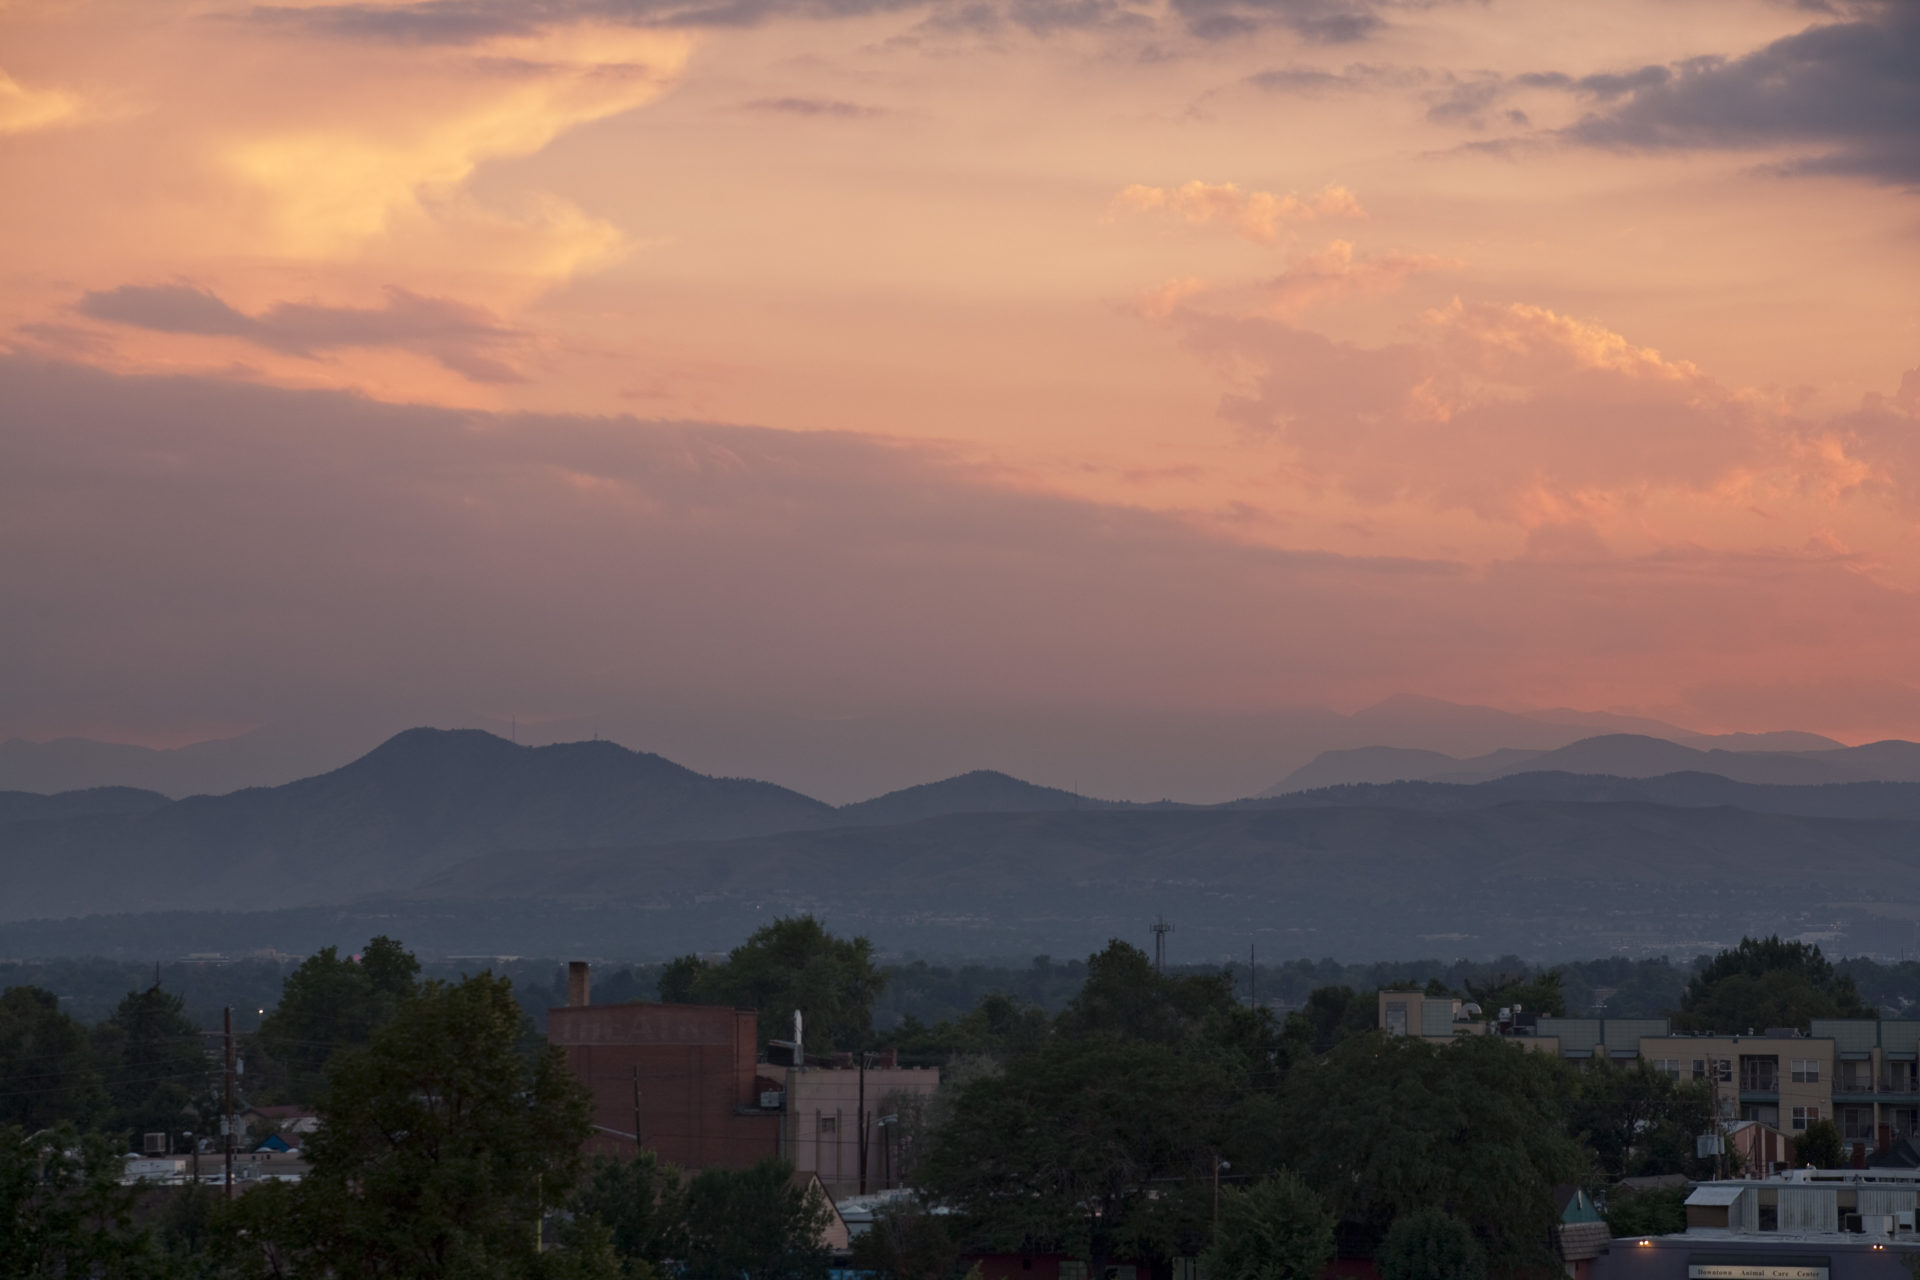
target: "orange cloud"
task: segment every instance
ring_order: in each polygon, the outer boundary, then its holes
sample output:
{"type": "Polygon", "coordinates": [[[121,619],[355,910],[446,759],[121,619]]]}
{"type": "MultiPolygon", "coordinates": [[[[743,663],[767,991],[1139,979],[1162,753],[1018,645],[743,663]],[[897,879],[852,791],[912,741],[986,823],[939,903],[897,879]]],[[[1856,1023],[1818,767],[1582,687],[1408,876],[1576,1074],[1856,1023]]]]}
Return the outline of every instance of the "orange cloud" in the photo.
{"type": "Polygon", "coordinates": [[[520,217],[476,204],[463,186],[484,161],[532,155],[566,130],[647,104],[669,88],[692,50],[690,37],[615,27],[580,27],[490,40],[472,48],[387,58],[392,79],[377,111],[358,116],[329,107],[226,142],[220,151],[226,168],[264,200],[263,246],[271,252],[306,258],[335,258],[385,235],[481,233],[512,225],[545,243],[544,250],[516,265],[560,276],[618,253],[624,237],[554,196],[536,195],[533,213],[520,217]]]}
{"type": "Polygon", "coordinates": [[[1191,225],[1224,224],[1243,238],[1259,244],[1276,245],[1286,236],[1286,226],[1329,218],[1364,219],[1367,215],[1354,194],[1343,186],[1329,186],[1305,200],[1291,193],[1284,196],[1262,191],[1244,192],[1235,183],[1208,183],[1197,180],[1172,188],[1134,184],[1123,189],[1115,198],[1111,212],[1166,213],[1191,225]]]}
{"type": "Polygon", "coordinates": [[[1228,397],[1226,415],[1250,431],[1285,445],[1303,476],[1336,487],[1365,504],[1408,502],[1528,525],[1603,516],[1664,489],[1708,496],[1735,477],[1750,485],[1758,472],[1785,486],[1797,483],[1793,445],[1800,426],[1776,406],[1724,387],[1691,365],[1633,345],[1616,333],[1537,307],[1456,303],[1429,313],[1418,341],[1373,348],[1344,343],[1282,324],[1216,317],[1194,322],[1193,339],[1203,350],[1227,352],[1259,368],[1248,391],[1228,397]]]}
{"type": "Polygon", "coordinates": [[[1335,240],[1321,251],[1304,257],[1291,264],[1283,273],[1263,283],[1260,287],[1273,314],[1284,317],[1297,314],[1320,301],[1343,296],[1380,294],[1395,291],[1411,276],[1462,265],[1458,261],[1434,255],[1392,252],[1381,255],[1356,257],[1351,241],[1335,240]]]}
{"type": "Polygon", "coordinates": [[[1156,288],[1144,291],[1135,298],[1132,309],[1146,319],[1164,319],[1181,306],[1185,301],[1206,291],[1209,285],[1202,278],[1191,276],[1181,276],[1169,280],[1156,288]]]}
{"type": "Polygon", "coordinates": [[[72,121],[79,113],[81,104],[77,95],[54,89],[31,89],[22,85],[4,71],[0,69],[0,135],[25,133],[72,121]]]}

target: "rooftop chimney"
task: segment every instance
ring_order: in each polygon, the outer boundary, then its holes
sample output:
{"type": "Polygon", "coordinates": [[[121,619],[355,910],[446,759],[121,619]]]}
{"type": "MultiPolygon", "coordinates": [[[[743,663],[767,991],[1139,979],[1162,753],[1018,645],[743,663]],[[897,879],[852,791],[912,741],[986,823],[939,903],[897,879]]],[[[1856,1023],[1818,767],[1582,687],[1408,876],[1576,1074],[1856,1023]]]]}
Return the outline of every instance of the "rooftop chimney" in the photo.
{"type": "Polygon", "coordinates": [[[584,1007],[590,1005],[590,967],[588,961],[569,961],[568,970],[568,1007],[584,1007]]]}

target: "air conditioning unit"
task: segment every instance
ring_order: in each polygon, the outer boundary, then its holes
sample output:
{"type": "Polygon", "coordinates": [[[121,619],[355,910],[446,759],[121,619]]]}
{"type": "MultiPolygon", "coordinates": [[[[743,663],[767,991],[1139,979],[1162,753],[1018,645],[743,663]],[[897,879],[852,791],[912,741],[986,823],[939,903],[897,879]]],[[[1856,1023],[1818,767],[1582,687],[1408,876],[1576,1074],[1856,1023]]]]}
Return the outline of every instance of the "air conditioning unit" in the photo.
{"type": "Polygon", "coordinates": [[[143,1136],[142,1150],[144,1155],[153,1156],[165,1155],[169,1153],[169,1144],[170,1135],[165,1132],[145,1132],[143,1136]]]}
{"type": "Polygon", "coordinates": [[[759,1104],[762,1109],[769,1110],[777,1110],[784,1107],[784,1090],[761,1091],[759,1098],[759,1104]]]}

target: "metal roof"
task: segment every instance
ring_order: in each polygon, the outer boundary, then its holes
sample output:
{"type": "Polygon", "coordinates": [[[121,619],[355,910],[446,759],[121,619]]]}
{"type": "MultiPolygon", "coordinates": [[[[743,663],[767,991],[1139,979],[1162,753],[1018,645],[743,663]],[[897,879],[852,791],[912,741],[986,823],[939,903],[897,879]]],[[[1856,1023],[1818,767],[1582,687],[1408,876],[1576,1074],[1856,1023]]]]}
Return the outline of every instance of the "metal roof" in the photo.
{"type": "Polygon", "coordinates": [[[1722,1206],[1733,1204],[1747,1188],[1743,1186],[1713,1185],[1698,1186],[1688,1197],[1685,1203],[1689,1205],[1722,1206]]]}

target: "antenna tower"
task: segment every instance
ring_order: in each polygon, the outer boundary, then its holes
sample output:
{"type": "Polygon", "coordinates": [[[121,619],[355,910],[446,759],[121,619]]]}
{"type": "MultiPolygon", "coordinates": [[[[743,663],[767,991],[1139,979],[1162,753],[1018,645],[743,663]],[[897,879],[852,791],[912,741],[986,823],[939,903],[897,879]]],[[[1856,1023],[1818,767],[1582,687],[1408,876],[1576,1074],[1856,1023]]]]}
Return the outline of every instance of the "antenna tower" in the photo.
{"type": "Polygon", "coordinates": [[[1161,915],[1151,927],[1155,938],[1155,962],[1156,972],[1164,972],[1166,935],[1174,930],[1174,926],[1161,915]]]}

